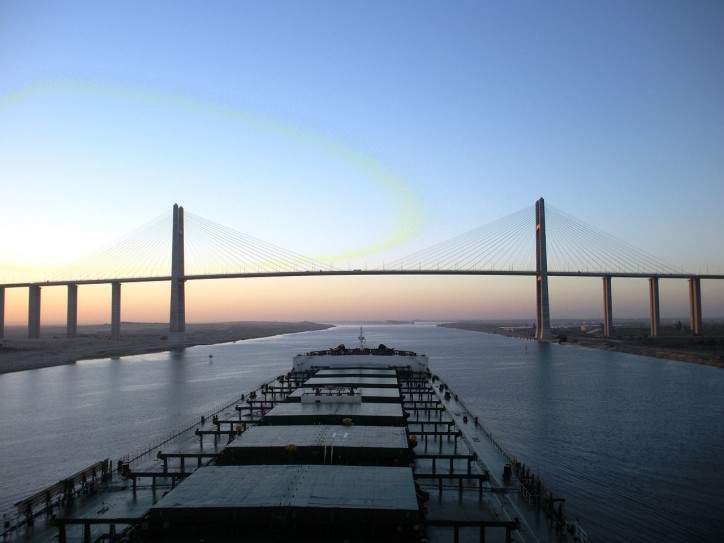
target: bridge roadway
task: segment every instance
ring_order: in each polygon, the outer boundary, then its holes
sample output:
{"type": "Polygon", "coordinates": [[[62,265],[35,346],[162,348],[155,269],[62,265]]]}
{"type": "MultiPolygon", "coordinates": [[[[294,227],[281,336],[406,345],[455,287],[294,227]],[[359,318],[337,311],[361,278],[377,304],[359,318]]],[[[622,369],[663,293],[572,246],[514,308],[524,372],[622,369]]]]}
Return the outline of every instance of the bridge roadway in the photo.
{"type": "MultiPolygon", "coordinates": [[[[0,340],[4,336],[5,288],[29,288],[28,337],[39,338],[40,324],[40,291],[41,287],[65,286],[69,288],[68,303],[68,337],[75,337],[77,326],[77,286],[82,285],[112,284],[113,288],[112,295],[111,337],[117,340],[120,336],[120,284],[129,283],[173,281],[173,276],[162,276],[132,277],[106,279],[50,280],[43,282],[29,282],[0,284],[0,340]]],[[[691,320],[690,325],[693,335],[701,335],[701,280],[724,280],[723,274],[653,273],[565,271],[547,271],[548,277],[599,277],[603,279],[604,310],[604,335],[609,337],[612,327],[611,278],[638,278],[649,279],[650,289],[651,335],[656,337],[659,327],[659,306],[658,279],[685,279],[689,281],[691,320]]],[[[196,280],[244,278],[335,276],[426,275],[471,276],[513,276],[536,277],[537,271],[501,270],[380,269],[360,270],[307,270],[264,272],[242,272],[182,275],[181,282],[196,280]]]]}
{"type": "MultiPolygon", "coordinates": [[[[482,276],[537,276],[537,271],[503,270],[453,270],[425,269],[413,270],[379,269],[366,270],[356,269],[354,270],[309,270],[266,272],[235,272],[204,274],[191,274],[183,276],[183,281],[211,279],[253,278],[272,277],[333,276],[398,275],[459,275],[482,276]]],[[[659,273],[643,272],[638,273],[626,272],[549,271],[548,277],[586,277],[688,279],[693,278],[719,280],[724,279],[724,274],[659,273]]],[[[161,276],[88,279],[70,280],[50,280],[42,282],[21,282],[0,284],[0,288],[18,288],[36,286],[40,287],[123,283],[156,282],[169,281],[173,278],[169,275],[161,276]]]]}

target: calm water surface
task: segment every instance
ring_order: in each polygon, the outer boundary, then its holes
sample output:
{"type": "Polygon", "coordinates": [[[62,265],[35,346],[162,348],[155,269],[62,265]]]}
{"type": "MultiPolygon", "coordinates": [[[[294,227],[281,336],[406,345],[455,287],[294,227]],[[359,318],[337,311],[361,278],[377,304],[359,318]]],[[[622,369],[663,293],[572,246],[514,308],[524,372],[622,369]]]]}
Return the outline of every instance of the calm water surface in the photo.
{"type": "MultiPolygon", "coordinates": [[[[425,325],[365,326],[369,345],[381,343],[430,355],[432,371],[440,375],[511,453],[540,474],[546,485],[567,499],[568,516],[578,516],[595,541],[724,541],[724,472],[720,458],[724,443],[724,373],[721,369],[643,357],[534,342],[425,325]]],[[[358,327],[347,327],[213,346],[196,347],[180,352],[107,359],[0,376],[0,511],[8,510],[14,502],[104,457],[115,459],[194,421],[208,412],[290,369],[293,354],[357,341],[358,327]]]]}

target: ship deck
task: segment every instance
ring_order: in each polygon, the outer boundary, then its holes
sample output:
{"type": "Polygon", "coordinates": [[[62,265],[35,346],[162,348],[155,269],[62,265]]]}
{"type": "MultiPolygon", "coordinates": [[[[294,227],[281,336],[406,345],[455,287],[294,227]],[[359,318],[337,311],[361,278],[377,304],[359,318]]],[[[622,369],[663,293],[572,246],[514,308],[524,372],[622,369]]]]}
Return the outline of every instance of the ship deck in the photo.
{"type": "MultiPolygon", "coordinates": [[[[287,399],[295,390],[288,383],[264,385],[255,396],[265,398],[232,406],[154,450],[124,465],[93,492],[79,492],[71,508],[55,505],[51,517],[36,516],[33,527],[7,532],[4,540],[60,543],[111,540],[122,535],[142,541],[237,541],[241,533],[250,541],[288,540],[293,541],[356,541],[507,542],[565,542],[574,540],[567,530],[572,524],[556,523],[555,498],[528,492],[522,482],[529,480],[526,470],[511,463],[512,457],[499,447],[476,417],[432,375],[406,373],[394,378],[404,399],[394,403],[373,402],[353,403],[304,404],[287,399]]],[[[304,388],[310,383],[293,378],[304,388]]]]}

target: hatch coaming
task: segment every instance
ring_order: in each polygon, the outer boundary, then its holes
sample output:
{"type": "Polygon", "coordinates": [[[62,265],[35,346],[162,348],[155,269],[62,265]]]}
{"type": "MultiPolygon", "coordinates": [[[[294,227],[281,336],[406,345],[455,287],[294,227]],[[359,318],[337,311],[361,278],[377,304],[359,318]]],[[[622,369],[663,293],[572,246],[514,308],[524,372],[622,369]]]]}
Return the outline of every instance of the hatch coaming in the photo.
{"type": "Polygon", "coordinates": [[[398,368],[406,368],[415,373],[428,373],[428,356],[406,351],[395,351],[391,354],[375,354],[371,351],[367,353],[354,351],[336,353],[332,351],[321,351],[296,355],[293,360],[293,372],[308,372],[323,368],[375,368],[379,369],[398,368]]]}

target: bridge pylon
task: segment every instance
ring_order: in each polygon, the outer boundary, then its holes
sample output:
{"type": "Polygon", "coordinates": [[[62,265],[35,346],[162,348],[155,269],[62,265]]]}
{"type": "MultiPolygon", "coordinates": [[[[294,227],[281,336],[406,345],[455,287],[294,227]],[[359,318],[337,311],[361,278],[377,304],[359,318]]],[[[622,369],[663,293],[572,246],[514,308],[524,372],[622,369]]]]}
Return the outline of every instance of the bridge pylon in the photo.
{"type": "Polygon", "coordinates": [[[170,302],[170,313],[169,340],[175,342],[182,342],[186,341],[185,318],[185,294],[184,261],[184,221],[183,208],[174,203],[173,209],[172,250],[170,302]]]}
{"type": "Polygon", "coordinates": [[[551,336],[549,302],[547,262],[544,199],[540,198],[536,203],[536,316],[536,322],[535,339],[549,339],[551,336]]]}

